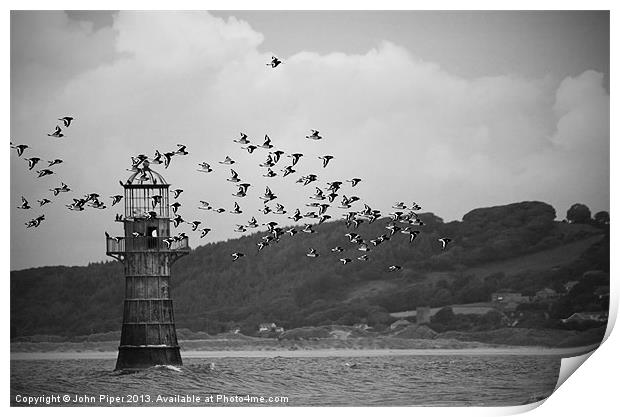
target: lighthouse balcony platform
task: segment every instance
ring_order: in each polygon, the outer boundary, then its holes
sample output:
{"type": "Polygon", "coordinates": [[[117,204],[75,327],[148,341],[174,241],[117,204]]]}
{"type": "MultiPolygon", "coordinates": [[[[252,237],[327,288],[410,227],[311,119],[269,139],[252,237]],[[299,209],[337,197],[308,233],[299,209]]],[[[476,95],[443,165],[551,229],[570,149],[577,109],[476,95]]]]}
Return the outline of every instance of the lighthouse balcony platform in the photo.
{"type": "Polygon", "coordinates": [[[130,252],[159,252],[190,253],[189,241],[188,236],[175,241],[167,237],[154,237],[141,236],[137,237],[106,237],[106,255],[121,255],[130,252]]]}

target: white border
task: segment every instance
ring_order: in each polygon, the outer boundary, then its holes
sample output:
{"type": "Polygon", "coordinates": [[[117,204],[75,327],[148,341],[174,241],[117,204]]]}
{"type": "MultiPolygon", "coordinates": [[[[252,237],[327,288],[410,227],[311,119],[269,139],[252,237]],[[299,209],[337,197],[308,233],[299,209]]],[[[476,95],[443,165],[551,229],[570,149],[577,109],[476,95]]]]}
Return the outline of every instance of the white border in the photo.
{"type": "MultiPolygon", "coordinates": [[[[352,5],[361,10],[489,10],[563,10],[570,9],[611,10],[611,43],[612,47],[610,83],[611,95],[611,114],[614,114],[615,79],[612,75],[617,67],[617,54],[613,54],[613,47],[618,45],[615,12],[617,8],[613,2],[593,0],[586,2],[567,1],[559,2],[525,0],[496,2],[488,1],[471,1],[467,2],[449,1],[421,2],[389,0],[348,2],[331,0],[297,1],[293,6],[290,2],[273,0],[260,2],[242,1],[211,1],[179,0],[172,2],[136,0],[124,1],[57,1],[53,2],[9,0],[3,3],[6,7],[1,26],[4,30],[3,55],[6,59],[4,67],[3,100],[4,114],[8,115],[10,111],[9,47],[10,31],[10,10],[64,9],[89,10],[106,9],[209,10],[311,10],[350,9],[352,5]]],[[[607,415],[617,409],[618,401],[614,382],[618,366],[619,339],[615,331],[587,362],[541,406],[532,411],[534,416],[559,415],[607,415]]],[[[248,412],[260,415],[288,415],[292,412],[304,415],[314,415],[319,413],[342,414],[366,412],[376,414],[385,412],[394,415],[470,416],[505,415],[527,411],[531,406],[524,407],[484,408],[378,408],[344,410],[340,408],[305,408],[301,409],[277,408],[253,409],[242,408],[228,409],[184,409],[182,413],[219,414],[227,415],[248,412]]],[[[16,414],[45,412],[81,415],[85,412],[98,414],[109,413],[109,408],[88,409],[69,408],[61,409],[23,409],[13,408],[8,411],[16,414]]],[[[5,317],[9,317],[9,241],[5,238],[2,242],[5,291],[4,295],[5,317]]],[[[615,322],[618,308],[617,263],[612,257],[611,274],[612,279],[610,319],[615,322]]],[[[9,334],[9,323],[6,318],[2,323],[2,329],[6,339],[3,345],[5,356],[5,393],[9,392],[9,364],[10,352],[8,340],[9,334]]],[[[618,228],[614,222],[618,198],[612,193],[610,211],[612,219],[612,240],[611,253],[617,253],[615,244],[618,228]]],[[[114,412],[141,412],[169,414],[181,410],[161,409],[135,409],[125,408],[114,412]]],[[[2,167],[4,178],[9,178],[9,152],[5,150],[2,167]]],[[[9,231],[9,208],[6,199],[1,208],[6,227],[9,231]]],[[[611,185],[616,184],[617,170],[611,163],[611,185]]],[[[612,162],[617,159],[617,145],[611,140],[612,162]]],[[[610,138],[617,138],[615,125],[612,121],[610,138]]],[[[4,407],[8,407],[9,400],[5,396],[4,407]]]]}

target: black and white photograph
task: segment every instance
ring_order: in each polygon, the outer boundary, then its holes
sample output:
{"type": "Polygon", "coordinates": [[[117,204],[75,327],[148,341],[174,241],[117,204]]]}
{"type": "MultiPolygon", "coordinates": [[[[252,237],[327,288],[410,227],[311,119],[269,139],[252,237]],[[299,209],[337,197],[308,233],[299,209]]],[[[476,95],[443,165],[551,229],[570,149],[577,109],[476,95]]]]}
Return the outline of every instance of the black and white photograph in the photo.
{"type": "Polygon", "coordinates": [[[613,323],[610,289],[610,10],[171,10],[182,6],[169,3],[166,10],[6,10],[10,17],[10,127],[4,162],[10,171],[9,209],[10,353],[10,407],[517,407],[545,402],[558,386],[564,360],[595,352],[613,323]]]}

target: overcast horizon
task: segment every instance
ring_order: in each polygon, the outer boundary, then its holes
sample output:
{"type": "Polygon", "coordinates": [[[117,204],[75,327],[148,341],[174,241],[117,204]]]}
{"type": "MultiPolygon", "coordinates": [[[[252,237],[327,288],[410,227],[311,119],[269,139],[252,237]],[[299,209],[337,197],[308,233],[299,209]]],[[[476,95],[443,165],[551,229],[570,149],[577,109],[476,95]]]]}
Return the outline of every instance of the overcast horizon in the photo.
{"type": "MultiPolygon", "coordinates": [[[[321,188],[327,181],[363,178],[353,192],[386,216],[394,202],[420,203],[423,212],[432,212],[447,221],[458,220],[471,209],[535,200],[553,205],[559,221],[573,203],[585,203],[593,213],[610,208],[609,130],[609,12],[509,12],[128,12],[12,11],[11,16],[11,142],[30,146],[20,158],[11,148],[11,270],[54,265],[83,265],[113,258],[106,257],[104,231],[121,236],[123,225],[114,222],[114,213],[122,213],[123,202],[112,208],[109,196],[123,193],[118,181],[129,178],[130,156],[175,150],[178,142],[186,145],[190,155],[174,157],[169,168],[154,167],[174,188],[181,187],[182,216],[189,221],[198,219],[214,230],[203,240],[187,226],[172,230],[189,234],[191,247],[238,237],[233,226],[254,216],[261,222],[269,219],[257,212],[263,203],[257,198],[268,184],[291,213],[297,206],[305,213],[304,201],[314,191],[314,184],[302,188],[294,181],[303,174],[317,173],[321,188]],[[305,153],[295,174],[283,181],[263,177],[266,151],[258,149],[251,156],[234,141],[242,131],[258,145],[268,133],[277,149],[305,153]],[[214,207],[232,208],[236,188],[226,181],[230,168],[217,163],[229,155],[239,163],[233,167],[251,184],[242,219],[198,210],[199,200],[209,200],[214,207]],[[71,212],[64,205],[89,192],[98,192],[109,209],[71,212]],[[65,114],[76,118],[62,139],[47,137],[65,114]],[[37,179],[35,173],[56,157],[65,162],[51,168],[56,174],[37,179]],[[75,191],[54,198],[48,190],[64,181],[75,191]],[[25,229],[24,222],[45,212],[46,220],[37,228],[25,229]],[[195,171],[202,160],[210,163],[215,171],[207,175],[195,171]],[[43,160],[30,172],[24,157],[39,156],[43,160]],[[273,69],[265,65],[275,53],[285,64],[273,69]],[[321,142],[304,139],[315,128],[325,137],[321,142]],[[317,155],[334,155],[327,168],[322,168],[317,155]],[[21,196],[26,197],[33,209],[20,211],[21,196]],[[37,199],[48,198],[54,202],[39,209],[37,199]]],[[[283,162],[273,169],[280,176],[283,162]]]]}

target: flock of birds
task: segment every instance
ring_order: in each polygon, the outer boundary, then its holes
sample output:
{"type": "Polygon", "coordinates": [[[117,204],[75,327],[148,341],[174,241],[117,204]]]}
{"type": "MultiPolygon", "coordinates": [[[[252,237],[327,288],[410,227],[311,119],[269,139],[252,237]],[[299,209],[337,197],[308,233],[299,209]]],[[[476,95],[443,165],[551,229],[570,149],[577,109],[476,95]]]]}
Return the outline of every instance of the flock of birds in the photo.
{"type": "MultiPolygon", "coordinates": [[[[102,210],[108,207],[104,202],[100,200],[100,194],[93,192],[89,192],[79,198],[73,198],[71,203],[65,205],[68,210],[75,211],[83,211],[87,208],[92,208],[102,210]]],[[[35,171],[38,178],[55,175],[58,173],[49,168],[65,163],[62,159],[57,158],[51,159],[43,158],[36,156],[32,156],[23,158],[28,164],[28,170],[31,171],[40,164],[44,164],[47,160],[47,166],[35,171]]],[[[60,185],[49,189],[51,195],[42,197],[37,200],[38,208],[53,203],[52,197],[57,197],[62,193],[70,193],[72,190],[65,182],[61,181],[60,185]]],[[[65,132],[72,124],[74,117],[68,116],[58,118],[62,125],[57,124],[53,132],[46,135],[57,140],[65,137],[65,132]]],[[[46,218],[44,213],[24,223],[27,228],[38,228],[46,218]]],[[[12,149],[15,149],[18,157],[22,157],[26,151],[29,153],[32,149],[28,144],[22,144],[14,145],[11,141],[10,145],[12,149]]],[[[21,196],[21,203],[17,208],[23,210],[30,210],[32,207],[29,201],[23,196],[21,196]]],[[[119,195],[111,196],[112,202],[112,206],[118,203],[123,196],[119,195]]]]}
{"type": "MultiPolygon", "coordinates": [[[[351,194],[362,179],[358,177],[327,182],[320,188],[319,176],[313,173],[306,173],[294,181],[304,187],[313,184],[315,190],[305,205],[310,209],[304,213],[299,207],[289,210],[282,204],[275,201],[279,197],[267,185],[263,194],[258,197],[263,203],[259,211],[262,215],[285,216],[295,224],[304,219],[315,219],[320,224],[332,218],[335,209],[342,211],[338,217],[343,218],[346,228],[357,230],[360,225],[366,222],[370,224],[383,217],[381,211],[372,208],[357,196],[351,194]]],[[[407,206],[403,201],[393,204],[393,209],[385,226],[386,232],[373,238],[365,238],[351,230],[343,235],[361,255],[348,257],[342,255],[352,250],[337,246],[328,250],[343,266],[354,261],[366,262],[371,259],[370,252],[376,247],[395,238],[396,234],[407,235],[409,242],[413,244],[424,224],[418,213],[422,207],[416,203],[407,206]]],[[[272,178],[277,176],[286,177],[297,172],[299,160],[306,157],[301,152],[287,153],[276,148],[266,133],[262,142],[253,143],[242,131],[239,138],[232,140],[249,154],[267,152],[264,162],[257,165],[265,170],[263,177],[272,178]]],[[[248,221],[237,223],[234,232],[242,233],[265,226],[267,231],[256,244],[258,252],[281,241],[281,237],[316,233],[311,223],[305,223],[300,227],[292,226],[286,227],[274,220],[259,223],[254,215],[248,221]]],[[[175,157],[189,155],[186,145],[178,144],[176,150],[162,153],[156,149],[152,158],[144,154],[133,157],[130,171],[135,172],[131,178],[141,182],[157,180],[149,173],[151,164],[161,164],[167,169],[175,157]]],[[[252,184],[242,180],[236,170],[237,162],[228,155],[217,163],[231,172],[227,179],[237,190],[232,194],[237,200],[230,211],[221,207],[215,208],[207,201],[200,201],[199,209],[224,214],[240,215],[244,213],[240,203],[247,196],[252,184]]],[[[185,223],[190,225],[193,232],[200,231],[200,238],[204,238],[212,229],[205,227],[200,228],[201,220],[185,221],[178,211],[182,204],[177,201],[184,189],[172,189],[174,201],[170,206],[173,214],[171,220],[175,228],[185,223]]],[[[67,205],[68,210],[81,211],[86,207],[103,209],[107,207],[96,193],[89,193],[67,205]]],[[[162,203],[161,195],[150,196],[153,210],[140,214],[146,218],[156,218],[155,208],[162,203]]],[[[46,168],[36,171],[39,177],[55,174],[49,168],[62,163],[62,159],[51,159],[46,168]]],[[[200,162],[197,171],[203,174],[211,174],[214,170],[209,162],[200,162]]],[[[163,239],[168,246],[187,237],[185,232],[163,239]]],[[[312,130],[305,138],[309,141],[324,141],[318,130],[312,130]]],[[[305,256],[316,259],[325,254],[311,246],[305,256]]],[[[62,182],[60,186],[49,190],[56,196],[71,189],[62,182]]],[[[29,149],[29,145],[15,145],[11,144],[20,158],[29,149]]],[[[26,227],[38,227],[46,216],[42,215],[27,222],[26,227]]],[[[318,156],[325,169],[335,156],[326,154],[318,156]]],[[[42,160],[37,157],[25,158],[28,163],[28,169],[32,170],[42,160]]],[[[64,137],[63,129],[57,125],[53,133],[47,135],[53,138],[64,137]]],[[[440,237],[441,250],[446,250],[452,239],[447,237],[440,237]]],[[[273,55],[271,62],[265,65],[275,68],[284,63],[273,55]]],[[[74,118],[68,116],[60,118],[65,128],[69,128],[74,118]]],[[[123,195],[112,195],[111,207],[123,200],[123,195]]],[[[30,204],[22,195],[22,204],[17,208],[27,210],[31,208],[30,204]]],[[[231,254],[233,262],[247,255],[238,251],[231,254]]],[[[401,265],[388,265],[387,270],[391,272],[402,269],[401,265]]],[[[37,201],[41,207],[52,202],[47,197],[37,201]]],[[[123,215],[117,213],[114,221],[123,222],[123,215]]],[[[135,237],[141,236],[139,232],[134,232],[135,237]]]]}
{"type": "MultiPolygon", "coordinates": [[[[32,156],[22,158],[28,163],[28,170],[31,171],[37,166],[41,166],[41,170],[35,170],[38,178],[54,175],[56,172],[49,168],[62,164],[64,161],[58,158],[51,159],[43,158],[36,156],[32,156]],[[42,168],[42,165],[47,161],[47,166],[42,168]]],[[[56,139],[65,138],[64,130],[70,127],[74,119],[72,116],[65,116],[58,119],[64,127],[62,129],[58,123],[53,132],[46,135],[56,139]]],[[[87,194],[84,199],[80,199],[82,206],[87,203],[96,208],[105,208],[105,205],[100,202],[96,193],[87,194]]],[[[11,142],[10,144],[11,148],[16,150],[17,157],[21,157],[26,153],[30,153],[31,147],[26,144],[19,144],[15,145],[11,142]]],[[[27,228],[38,228],[44,220],[46,220],[44,213],[24,223],[27,228]]],[[[70,192],[71,190],[69,186],[62,181],[60,186],[49,189],[55,197],[62,193],[70,192]]],[[[17,208],[23,210],[30,210],[32,207],[29,201],[23,196],[21,196],[21,203],[17,208]]],[[[52,203],[51,199],[44,196],[37,200],[39,208],[52,203]]]]}
{"type": "MultiPolygon", "coordinates": [[[[372,223],[383,216],[380,210],[373,209],[351,192],[363,179],[355,178],[326,182],[323,188],[319,187],[319,176],[309,172],[295,180],[304,187],[314,183],[314,191],[305,205],[311,209],[303,214],[300,208],[289,210],[282,204],[276,201],[279,196],[267,185],[263,194],[258,197],[263,203],[259,211],[262,215],[283,216],[295,223],[308,219],[315,219],[320,224],[332,218],[334,209],[344,210],[341,216],[347,229],[356,229],[363,223],[372,223]],[[352,206],[357,203],[364,206],[356,211],[352,206]],[[343,187],[347,182],[349,189],[346,193],[343,187]]],[[[358,233],[351,231],[343,235],[362,253],[354,258],[365,263],[371,259],[370,252],[377,246],[392,239],[398,233],[407,235],[409,242],[413,244],[424,224],[418,214],[422,207],[415,202],[408,206],[403,202],[397,202],[391,207],[395,210],[390,213],[385,233],[367,240],[358,233]]],[[[288,153],[276,148],[267,133],[262,142],[252,142],[246,133],[241,132],[239,137],[232,140],[249,154],[256,155],[260,152],[266,152],[265,160],[257,165],[265,170],[263,177],[270,178],[280,176],[284,178],[297,172],[299,161],[306,156],[299,152],[288,153]]],[[[257,252],[280,242],[282,237],[316,233],[311,222],[299,227],[292,226],[286,227],[275,220],[260,222],[253,215],[250,219],[236,224],[234,232],[243,233],[265,226],[267,232],[256,242],[257,252]]],[[[222,207],[214,208],[209,201],[200,200],[198,209],[224,214],[240,215],[244,213],[241,203],[253,185],[243,181],[237,171],[239,163],[228,155],[216,163],[228,169],[231,175],[225,180],[237,188],[231,195],[238,199],[229,210],[222,207]]],[[[147,181],[153,178],[147,174],[151,164],[163,164],[165,169],[169,167],[174,157],[188,155],[187,145],[177,144],[178,150],[162,153],[158,150],[154,150],[154,157],[150,158],[144,154],[133,157],[130,170],[135,172],[138,181],[147,181]]],[[[201,228],[201,220],[186,221],[178,211],[182,204],[176,201],[171,206],[173,214],[172,222],[175,228],[184,223],[191,225],[191,231],[199,231],[201,239],[210,232],[211,228],[201,228]]],[[[353,257],[337,256],[347,251],[341,245],[329,249],[329,253],[335,254],[338,261],[344,265],[353,262],[353,257]]],[[[211,174],[217,165],[204,161],[198,164],[197,171],[204,174],[211,174]]],[[[318,130],[312,130],[305,138],[310,141],[320,141],[325,140],[318,130]]],[[[318,156],[325,169],[335,156],[326,154],[318,156]]],[[[318,249],[310,247],[305,255],[310,258],[316,258],[323,255],[318,249]]],[[[182,232],[167,239],[166,244],[188,237],[182,232]]],[[[452,240],[447,237],[438,238],[443,251],[452,240]]],[[[283,63],[274,55],[268,66],[275,68],[283,63]]],[[[237,251],[231,254],[233,261],[238,261],[247,254],[237,251]]],[[[153,210],[160,202],[160,196],[151,196],[153,210]]],[[[399,265],[388,265],[387,271],[397,271],[403,268],[399,265]]],[[[184,190],[176,188],[173,197],[175,201],[184,190]]],[[[155,215],[152,211],[144,216],[155,215]]]]}

